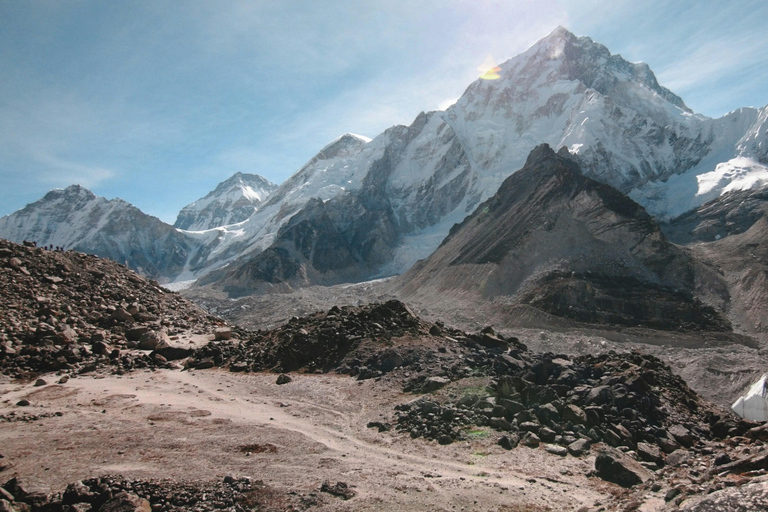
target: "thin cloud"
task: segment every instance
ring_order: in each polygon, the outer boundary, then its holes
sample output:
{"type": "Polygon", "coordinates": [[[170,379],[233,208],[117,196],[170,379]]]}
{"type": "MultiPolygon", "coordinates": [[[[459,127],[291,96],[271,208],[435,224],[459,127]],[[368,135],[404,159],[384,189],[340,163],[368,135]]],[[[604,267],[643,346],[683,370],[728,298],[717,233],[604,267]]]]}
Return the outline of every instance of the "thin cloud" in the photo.
{"type": "Polygon", "coordinates": [[[63,188],[72,184],[78,184],[88,188],[94,188],[100,185],[106,181],[116,176],[116,171],[98,166],[90,166],[75,162],[71,162],[55,157],[48,155],[37,155],[36,160],[45,166],[44,170],[39,173],[39,181],[55,187],[63,188]]]}

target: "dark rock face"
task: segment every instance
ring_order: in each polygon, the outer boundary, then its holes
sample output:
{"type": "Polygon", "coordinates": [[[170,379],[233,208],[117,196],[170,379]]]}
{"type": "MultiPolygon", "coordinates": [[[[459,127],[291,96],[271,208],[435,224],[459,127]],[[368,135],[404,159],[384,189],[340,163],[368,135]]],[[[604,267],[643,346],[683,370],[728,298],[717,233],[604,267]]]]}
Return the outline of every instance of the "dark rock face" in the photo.
{"type": "Polygon", "coordinates": [[[754,223],[768,214],[768,190],[746,190],[730,192],[719,197],[660,226],[670,241],[680,244],[687,244],[701,242],[712,242],[731,235],[744,233],[751,228],[754,223]]]}
{"type": "Polygon", "coordinates": [[[0,239],[0,338],[0,371],[9,375],[23,377],[52,371],[87,372],[103,367],[119,372],[140,368],[165,366],[169,360],[188,356],[189,350],[169,346],[167,332],[174,334],[185,332],[210,333],[221,322],[177,294],[164,290],[157,284],[110,260],[71,251],[53,251],[18,245],[0,239]],[[134,350],[142,340],[148,342],[146,349],[157,349],[151,354],[134,350]]]}
{"type": "Polygon", "coordinates": [[[649,326],[654,328],[727,330],[731,327],[723,316],[694,297],[695,280],[694,263],[688,255],[667,241],[654,220],[636,203],[616,190],[582,175],[578,167],[565,153],[556,154],[545,144],[532,151],[524,167],[505,180],[496,195],[483,204],[460,224],[455,225],[439,249],[425,261],[418,264],[398,280],[402,295],[419,299],[448,290],[467,290],[487,299],[499,296],[511,296],[521,303],[529,304],[549,313],[583,322],[649,326]]]}
{"type": "MultiPolygon", "coordinates": [[[[428,159],[424,162],[415,157],[410,164],[417,169],[421,166],[437,166],[428,182],[414,190],[402,187],[390,179],[393,173],[413,149],[414,142],[430,122],[435,123],[439,113],[421,113],[410,127],[395,126],[383,134],[389,141],[381,155],[369,163],[367,172],[359,190],[349,191],[328,200],[312,199],[302,206],[278,232],[272,245],[260,254],[238,261],[233,268],[212,273],[199,281],[199,285],[213,285],[234,296],[238,296],[278,289],[281,283],[291,287],[312,284],[327,285],[366,279],[380,271],[384,265],[390,263],[403,236],[416,230],[431,226],[457,207],[467,193],[471,180],[469,163],[458,139],[446,123],[440,122],[441,143],[446,145],[445,155],[436,163],[428,159]]],[[[282,197],[279,192],[266,203],[271,204],[282,197]]]]}
{"type": "Polygon", "coordinates": [[[768,190],[748,190],[728,193],[671,221],[664,228],[670,238],[678,243],[689,244],[689,250],[712,269],[712,276],[701,282],[700,288],[717,290],[713,297],[728,307],[733,322],[746,331],[760,333],[768,331],[768,190]]]}

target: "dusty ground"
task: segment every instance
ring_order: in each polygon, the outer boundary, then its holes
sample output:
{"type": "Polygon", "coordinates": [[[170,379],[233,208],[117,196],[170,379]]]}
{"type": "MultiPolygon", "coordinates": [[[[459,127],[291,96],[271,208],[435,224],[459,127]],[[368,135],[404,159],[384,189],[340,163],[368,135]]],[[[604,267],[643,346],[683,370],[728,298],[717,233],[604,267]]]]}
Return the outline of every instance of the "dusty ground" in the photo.
{"type": "Polygon", "coordinates": [[[171,478],[181,480],[217,480],[229,475],[253,477],[273,486],[308,492],[317,491],[324,480],[348,482],[359,494],[348,502],[325,494],[320,510],[515,510],[504,506],[527,505],[532,510],[576,510],[609,500],[615,487],[585,475],[594,467],[594,457],[561,458],[539,449],[520,448],[507,452],[494,444],[499,434],[483,429],[474,432],[471,440],[446,446],[394,432],[382,433],[365,427],[369,421],[389,419],[394,405],[415,398],[399,392],[384,381],[360,381],[337,375],[295,375],[292,383],[276,386],[274,374],[233,374],[222,370],[184,371],[144,371],[122,376],[82,376],[58,385],[50,374],[46,386],[11,382],[3,376],[0,386],[0,413],[5,419],[31,415],[48,416],[33,422],[15,421],[3,423],[0,432],[4,471],[0,472],[4,481],[17,474],[41,490],[62,490],[68,482],[104,474],[121,474],[129,478],[171,478]],[[30,401],[28,408],[14,405],[23,398],[30,401]]]}

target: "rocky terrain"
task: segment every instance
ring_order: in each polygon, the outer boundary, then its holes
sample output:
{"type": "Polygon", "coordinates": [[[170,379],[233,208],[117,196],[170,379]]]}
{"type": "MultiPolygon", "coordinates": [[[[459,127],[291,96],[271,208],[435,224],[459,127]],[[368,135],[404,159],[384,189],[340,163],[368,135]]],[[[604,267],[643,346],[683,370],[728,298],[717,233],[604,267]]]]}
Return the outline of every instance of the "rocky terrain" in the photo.
{"type": "Polygon", "coordinates": [[[582,357],[532,352],[515,338],[500,335],[489,329],[473,334],[419,319],[403,303],[391,301],[368,306],[344,307],[293,320],[276,330],[242,334],[243,341],[211,341],[186,360],[187,372],[167,369],[93,378],[85,374],[57,385],[3,382],[3,476],[3,505],[14,510],[120,510],[384,510],[451,509],[451,503],[472,510],[703,510],[733,501],[765,506],[764,483],[767,432],[763,426],[739,420],[702,399],[657,358],[636,353],[612,353],[582,357]],[[23,434],[22,425],[36,425],[34,433],[23,434]],[[34,450],[47,450],[46,459],[37,459],[34,450]]]}
{"type": "Polygon", "coordinates": [[[584,176],[567,151],[557,154],[545,144],[532,151],[525,165],[506,180],[495,195],[454,228],[435,252],[394,281],[399,295],[426,305],[433,299],[464,293],[476,297],[478,302],[505,295],[514,303],[529,305],[549,314],[588,323],[688,330],[727,331],[731,327],[724,315],[702,302],[694,293],[698,273],[709,274],[686,253],[667,241],[656,222],[642,207],[614,189],[584,176]]]}
{"type": "Polygon", "coordinates": [[[19,378],[29,378],[39,374],[54,372],[77,374],[91,372],[100,367],[108,367],[111,371],[122,372],[138,368],[167,366],[168,361],[187,356],[191,349],[182,345],[202,335],[211,334],[224,323],[177,294],[162,289],[159,285],[110,260],[76,252],[44,249],[31,244],[20,245],[0,240],[0,336],[0,372],[19,378]],[[138,349],[153,350],[151,354],[138,349]]]}

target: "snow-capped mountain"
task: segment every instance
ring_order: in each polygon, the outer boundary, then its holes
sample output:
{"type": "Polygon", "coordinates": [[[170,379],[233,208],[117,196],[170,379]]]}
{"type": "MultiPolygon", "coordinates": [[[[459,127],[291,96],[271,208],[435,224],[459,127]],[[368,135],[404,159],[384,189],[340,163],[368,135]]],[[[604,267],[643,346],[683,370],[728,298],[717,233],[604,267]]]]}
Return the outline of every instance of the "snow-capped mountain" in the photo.
{"type": "Polygon", "coordinates": [[[188,236],[156,218],[145,214],[132,205],[120,199],[107,200],[78,185],[73,185],[65,189],[57,189],[50,192],[41,199],[10,215],[0,218],[0,233],[2,237],[14,242],[20,243],[26,240],[37,242],[38,246],[55,246],[82,251],[111,259],[127,266],[149,277],[167,281],[181,273],[190,262],[194,253],[199,249],[199,241],[188,236]]]}
{"type": "MultiPolygon", "coordinates": [[[[239,228],[237,237],[262,250],[273,249],[247,266],[262,269],[247,280],[245,269],[230,269],[233,288],[243,293],[262,281],[270,268],[294,269],[286,279],[296,283],[326,283],[398,273],[432,253],[452,227],[496,191],[505,178],[523,165],[530,150],[542,142],[556,148],[565,147],[575,156],[585,174],[627,193],[659,218],[671,218],[728,189],[762,185],[766,166],[766,109],[745,108],[716,120],[693,114],[680,98],[659,84],[647,64],[630,63],[587,37],[577,37],[561,27],[523,53],[500,66],[500,80],[476,80],[457,103],[444,112],[421,113],[410,126],[396,126],[382,133],[331,172],[322,166],[302,169],[294,182],[287,183],[268,201],[272,209],[264,208],[239,228]],[[335,262],[344,268],[328,268],[316,260],[324,249],[315,244],[332,239],[347,247],[335,262]],[[376,219],[381,242],[375,251],[358,245],[359,233],[374,215],[376,219]],[[323,206],[311,203],[302,216],[295,212],[313,196],[322,199],[323,206]],[[307,224],[321,210],[325,220],[307,224]],[[322,181],[323,194],[318,194],[319,187],[306,185],[322,181]],[[295,221],[287,223],[289,215],[296,215],[295,221]]],[[[247,258],[237,264],[246,266],[247,258]]]]}
{"type": "Polygon", "coordinates": [[[344,282],[400,273],[435,251],[452,227],[495,193],[504,180],[523,165],[531,149],[545,142],[553,148],[567,147],[586,175],[624,192],[659,219],[670,219],[728,191],[765,186],[768,181],[768,109],[742,108],[715,120],[691,112],[681,98],[659,84],[647,64],[629,62],[587,37],[577,37],[560,27],[523,53],[500,65],[499,80],[476,80],[458,101],[446,111],[420,113],[410,126],[393,126],[372,140],[348,133],[333,141],[265,199],[247,219],[234,224],[211,226],[236,219],[222,203],[198,201],[196,220],[177,220],[178,225],[201,231],[185,231],[185,237],[199,246],[174,279],[187,280],[207,276],[200,282],[220,285],[237,294],[276,287],[344,282]]]}
{"type": "Polygon", "coordinates": [[[192,231],[200,231],[241,222],[250,217],[269,195],[277,189],[277,185],[256,174],[246,174],[238,172],[218,185],[215,189],[202,198],[186,206],[180,211],[174,224],[176,228],[192,231]]]}

